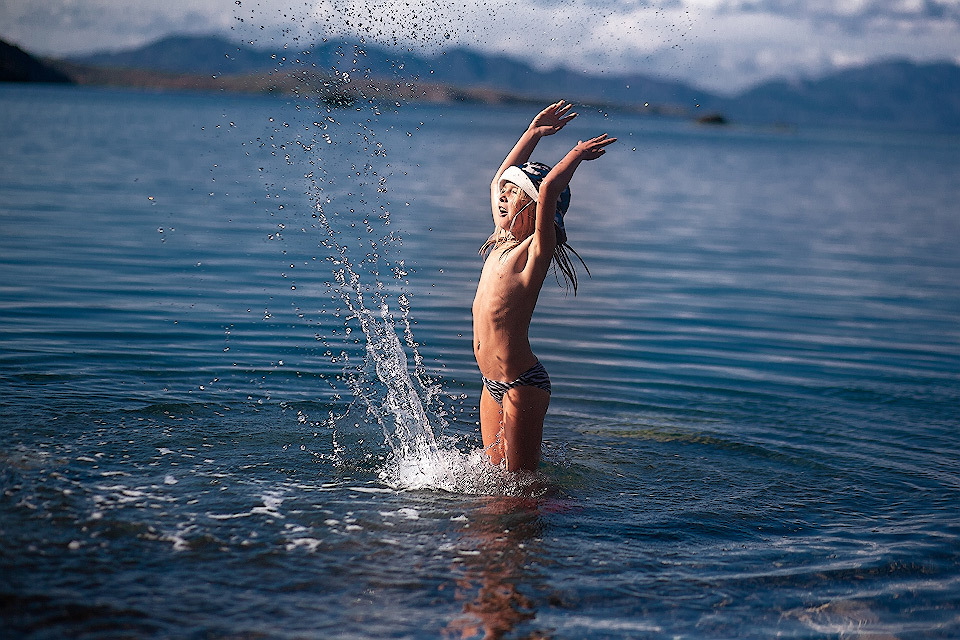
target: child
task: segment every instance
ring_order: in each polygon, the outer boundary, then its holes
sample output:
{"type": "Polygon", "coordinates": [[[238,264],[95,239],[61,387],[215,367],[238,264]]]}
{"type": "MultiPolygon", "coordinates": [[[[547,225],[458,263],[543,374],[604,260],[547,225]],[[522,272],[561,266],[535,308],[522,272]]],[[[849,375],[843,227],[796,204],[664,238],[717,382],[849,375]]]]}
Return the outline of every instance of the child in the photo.
{"type": "Polygon", "coordinates": [[[496,229],[481,249],[481,254],[489,253],[485,260],[472,309],[475,355],[484,383],[480,402],[481,432],[486,453],[493,464],[505,464],[510,471],[534,471],[539,463],[544,419],[550,399],[550,382],[547,373],[532,351],[528,340],[528,330],[537,299],[551,262],[555,261],[569,284],[576,290],[576,275],[566,251],[563,218],[570,200],[569,181],[581,161],[596,159],[605,153],[604,147],[616,141],[605,134],[578,144],[553,168],[527,161],[542,136],[555,134],[578,114],[570,112],[572,106],[562,100],[547,107],[536,116],[497,171],[491,184],[491,204],[496,229]]]}

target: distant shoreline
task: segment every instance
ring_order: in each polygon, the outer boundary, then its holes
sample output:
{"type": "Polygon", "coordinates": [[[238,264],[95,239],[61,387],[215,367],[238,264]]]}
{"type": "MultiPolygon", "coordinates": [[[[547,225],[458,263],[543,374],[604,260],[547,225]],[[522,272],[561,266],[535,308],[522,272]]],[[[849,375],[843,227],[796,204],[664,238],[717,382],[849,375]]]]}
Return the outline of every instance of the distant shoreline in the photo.
{"type": "MultiPolygon", "coordinates": [[[[113,68],[79,64],[57,59],[43,59],[45,64],[67,76],[77,86],[125,87],[164,91],[179,91],[222,92],[259,95],[279,95],[311,98],[333,107],[348,107],[360,102],[377,101],[399,101],[438,104],[453,104],[457,103],[499,105],[522,104],[540,104],[543,99],[487,88],[464,88],[447,84],[412,81],[394,82],[381,79],[345,80],[310,70],[289,70],[241,74],[193,74],[169,73],[140,69],[113,68]]],[[[603,104],[591,102],[591,106],[629,112],[681,118],[695,118],[694,114],[680,108],[648,104],[644,105],[603,104]]],[[[717,113],[696,120],[710,124],[727,123],[717,120],[717,113]]]]}
{"type": "Polygon", "coordinates": [[[72,82],[79,85],[125,87],[159,91],[227,92],[240,94],[294,96],[338,108],[364,103],[414,102],[440,104],[522,105],[546,103],[561,96],[592,109],[695,121],[703,126],[753,125],[781,127],[824,126],[861,129],[877,127],[919,132],[960,132],[960,65],[949,61],[920,64],[904,60],[890,60],[839,70],[829,75],[810,79],[773,79],[732,96],[719,96],[672,80],[639,75],[592,75],[566,69],[538,70],[523,61],[454,49],[434,59],[345,41],[326,41],[297,52],[258,50],[213,36],[171,36],[136,49],[72,59],[40,59],[0,39],[0,81],[72,82]]]}
{"type": "MultiPolygon", "coordinates": [[[[0,40],[0,81],[19,82],[51,82],[84,86],[121,87],[160,91],[224,92],[255,95],[278,95],[309,98],[334,108],[348,107],[365,102],[414,102],[434,104],[483,104],[488,105],[541,104],[546,97],[484,86],[461,86],[447,82],[423,82],[416,78],[390,78],[371,75],[361,77],[321,72],[315,69],[293,66],[262,71],[227,74],[219,73],[169,72],[137,67],[128,67],[78,62],[56,58],[40,58],[0,40]]],[[[681,107],[645,103],[641,105],[624,104],[616,101],[583,100],[592,107],[650,115],[684,118],[695,118],[698,114],[681,107]]]]}

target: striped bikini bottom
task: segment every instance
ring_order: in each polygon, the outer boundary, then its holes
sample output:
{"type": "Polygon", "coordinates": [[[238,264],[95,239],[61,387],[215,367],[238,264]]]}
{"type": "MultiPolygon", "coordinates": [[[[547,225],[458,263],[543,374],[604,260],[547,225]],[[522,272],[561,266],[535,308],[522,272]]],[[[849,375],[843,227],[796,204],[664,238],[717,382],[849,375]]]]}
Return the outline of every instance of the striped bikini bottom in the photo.
{"type": "Polygon", "coordinates": [[[539,360],[537,363],[512,382],[503,382],[489,379],[482,376],[483,383],[486,387],[491,395],[498,404],[502,406],[504,394],[509,390],[515,387],[522,386],[532,386],[546,391],[551,393],[551,385],[548,373],[539,360]]]}

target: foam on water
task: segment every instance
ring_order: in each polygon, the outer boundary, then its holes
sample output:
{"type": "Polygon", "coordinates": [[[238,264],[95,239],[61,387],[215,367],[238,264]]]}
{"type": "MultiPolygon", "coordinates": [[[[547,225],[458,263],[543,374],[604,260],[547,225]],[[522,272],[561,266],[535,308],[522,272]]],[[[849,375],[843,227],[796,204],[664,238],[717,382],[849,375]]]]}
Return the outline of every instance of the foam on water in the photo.
{"type": "Polygon", "coordinates": [[[503,467],[491,465],[481,449],[464,452],[454,442],[441,439],[437,449],[429,454],[415,450],[405,455],[391,454],[379,471],[379,479],[396,490],[436,490],[467,495],[511,495],[534,496],[545,494],[549,486],[540,474],[519,474],[506,471],[503,467]]]}

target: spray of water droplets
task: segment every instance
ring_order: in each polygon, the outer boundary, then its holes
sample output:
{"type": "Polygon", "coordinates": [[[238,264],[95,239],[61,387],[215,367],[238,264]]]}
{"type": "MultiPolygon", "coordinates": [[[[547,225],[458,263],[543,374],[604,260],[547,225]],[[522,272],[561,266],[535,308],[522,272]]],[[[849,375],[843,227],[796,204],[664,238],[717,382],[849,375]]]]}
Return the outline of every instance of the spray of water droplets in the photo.
{"type": "MultiPolygon", "coordinates": [[[[323,419],[333,439],[334,461],[347,467],[363,468],[364,461],[374,460],[381,481],[396,489],[434,489],[472,493],[529,491],[528,481],[489,465],[480,451],[445,433],[445,403],[463,399],[445,393],[440,383],[429,376],[411,329],[411,303],[406,289],[408,270],[400,253],[402,238],[391,222],[388,181],[396,170],[388,157],[389,127],[382,122],[383,112],[404,108],[395,98],[383,101],[364,57],[363,41],[366,37],[386,45],[397,28],[375,4],[329,3],[300,14],[300,24],[283,32],[289,54],[276,64],[295,84],[295,114],[281,121],[270,119],[268,132],[254,143],[259,153],[273,161],[267,188],[270,215],[281,219],[270,239],[283,241],[285,261],[311,264],[326,263],[330,272],[314,276],[316,286],[297,286],[311,278],[299,274],[289,287],[305,297],[321,287],[326,300],[315,313],[305,309],[308,303],[298,301],[298,315],[303,319],[315,314],[316,336],[330,362],[339,365],[343,373],[328,381],[338,398],[341,388],[352,400],[323,419]],[[351,30],[361,37],[354,44],[336,43],[332,57],[318,63],[313,57],[329,35],[351,30]],[[382,437],[387,455],[371,455],[367,429],[375,424],[382,437]],[[284,192],[293,184],[304,184],[308,208],[284,192]],[[288,251],[319,251],[320,261],[291,259],[288,251]],[[309,25],[322,30],[322,34],[310,33],[309,25]],[[349,87],[350,99],[339,99],[349,87]]],[[[415,2],[407,5],[410,15],[389,18],[406,21],[406,32],[441,33],[432,22],[440,15],[415,2]]],[[[423,39],[424,46],[435,44],[439,35],[423,39]]]]}

